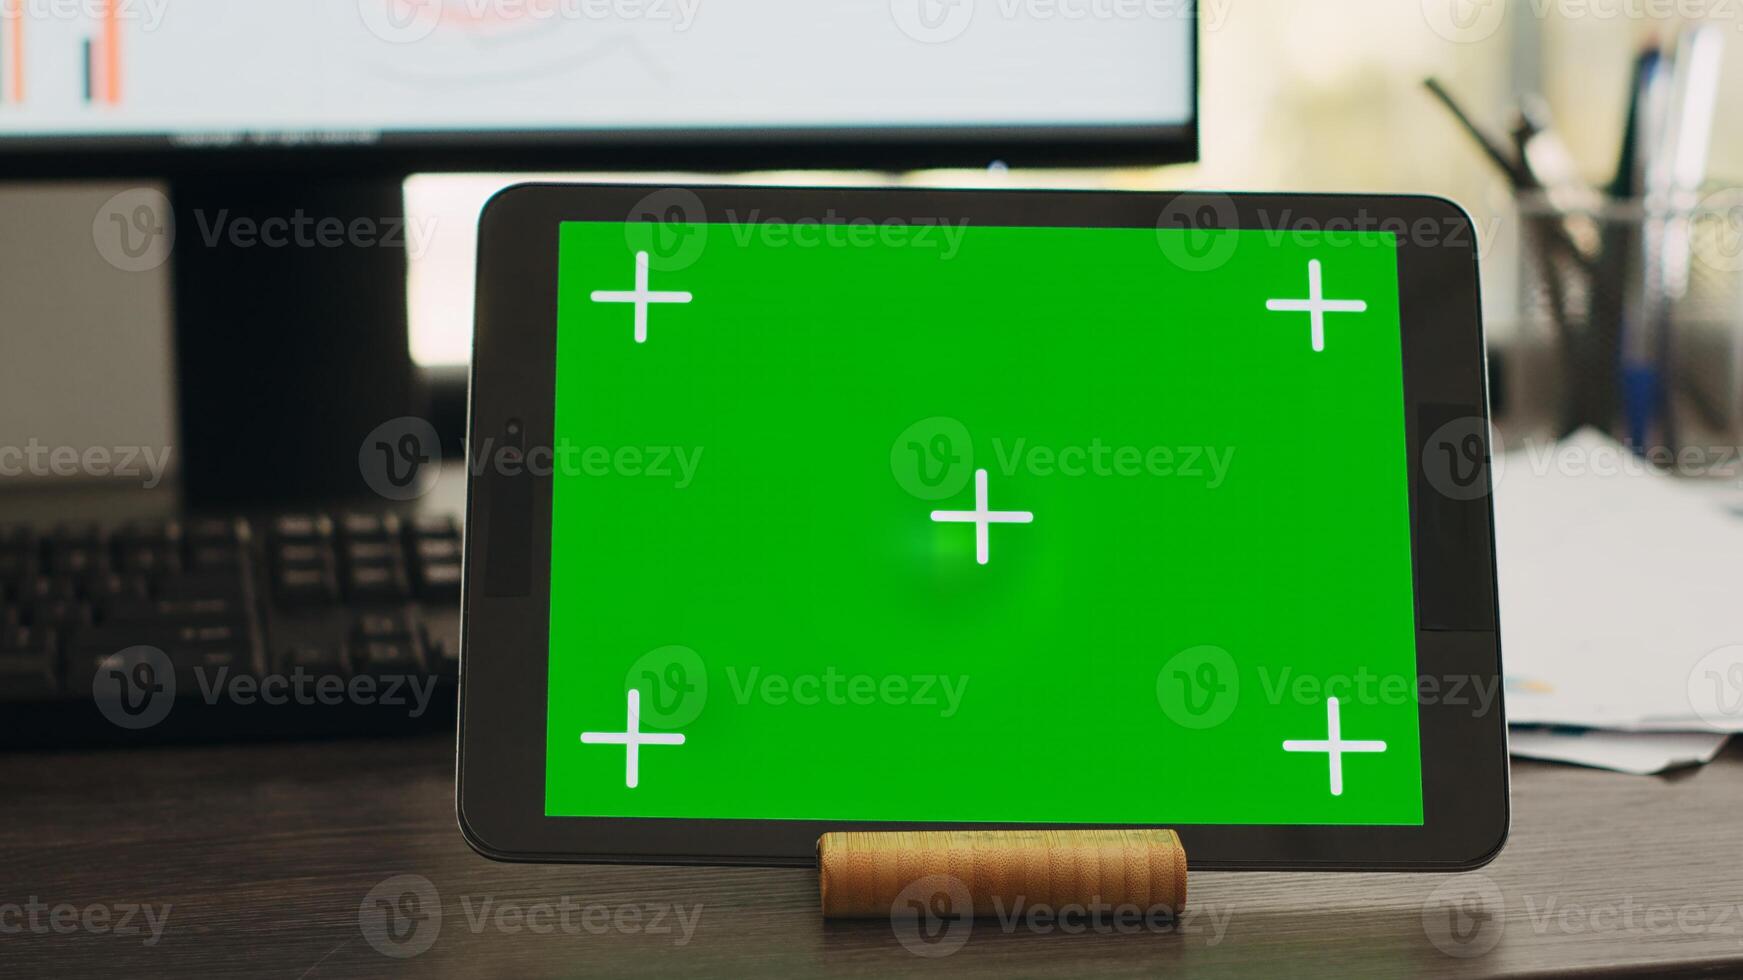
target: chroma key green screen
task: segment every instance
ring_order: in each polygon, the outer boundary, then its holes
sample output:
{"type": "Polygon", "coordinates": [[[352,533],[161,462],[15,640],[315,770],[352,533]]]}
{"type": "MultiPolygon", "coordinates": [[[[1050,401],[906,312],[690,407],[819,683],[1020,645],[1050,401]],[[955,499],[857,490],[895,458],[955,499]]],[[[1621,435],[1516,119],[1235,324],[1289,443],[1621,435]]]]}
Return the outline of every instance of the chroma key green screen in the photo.
{"type": "Polygon", "coordinates": [[[545,810],[547,815],[963,822],[1421,824],[1423,817],[1395,238],[1391,235],[934,225],[775,223],[740,214],[731,221],[673,226],[578,222],[561,225],[545,810]]]}

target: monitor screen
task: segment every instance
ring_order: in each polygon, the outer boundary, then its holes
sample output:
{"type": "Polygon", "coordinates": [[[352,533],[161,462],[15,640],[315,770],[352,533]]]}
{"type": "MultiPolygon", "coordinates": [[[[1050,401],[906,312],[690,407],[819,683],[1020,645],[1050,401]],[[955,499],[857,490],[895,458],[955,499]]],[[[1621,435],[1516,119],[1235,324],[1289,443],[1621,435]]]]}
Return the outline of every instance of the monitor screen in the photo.
{"type": "Polygon", "coordinates": [[[963,222],[786,222],[731,211],[714,223],[564,222],[559,233],[554,438],[547,466],[552,480],[545,814],[552,816],[979,822],[1422,825],[1424,814],[1396,235],[1277,235],[1261,230],[972,226],[963,222]],[[1346,450],[1329,466],[1328,433],[1346,450]]]}
{"type": "Polygon", "coordinates": [[[758,0],[754,3],[706,3],[701,0],[313,0],[289,5],[207,0],[6,0],[0,3],[0,153],[70,147],[106,150],[578,142],[605,144],[631,136],[765,140],[786,134],[901,131],[944,138],[969,129],[1165,135],[1190,131],[1194,121],[1195,6],[1190,0],[758,0]]]}

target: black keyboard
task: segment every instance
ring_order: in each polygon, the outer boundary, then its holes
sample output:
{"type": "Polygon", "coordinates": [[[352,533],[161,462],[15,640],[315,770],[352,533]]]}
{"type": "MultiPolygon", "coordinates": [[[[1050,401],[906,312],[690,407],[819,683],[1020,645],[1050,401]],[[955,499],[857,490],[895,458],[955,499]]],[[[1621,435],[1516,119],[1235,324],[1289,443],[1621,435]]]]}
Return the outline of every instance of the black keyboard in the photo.
{"type": "Polygon", "coordinates": [[[370,513],[305,513],[126,523],[119,526],[0,527],[0,748],[145,741],[382,734],[453,727],[458,656],[461,533],[454,518],[370,513]]]}

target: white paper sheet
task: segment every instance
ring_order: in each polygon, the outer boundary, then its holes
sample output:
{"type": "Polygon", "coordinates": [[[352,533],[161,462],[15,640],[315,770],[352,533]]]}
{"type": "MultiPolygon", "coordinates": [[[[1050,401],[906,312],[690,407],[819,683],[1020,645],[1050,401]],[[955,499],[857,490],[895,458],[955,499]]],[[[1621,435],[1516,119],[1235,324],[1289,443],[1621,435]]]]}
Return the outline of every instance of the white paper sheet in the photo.
{"type": "Polygon", "coordinates": [[[1535,730],[1512,730],[1510,734],[1510,753],[1516,757],[1567,763],[1640,775],[1648,775],[1711,761],[1730,737],[1724,733],[1661,733],[1588,731],[1578,732],[1535,730]]]}
{"type": "Polygon", "coordinates": [[[1497,467],[1496,510],[1503,657],[1509,721],[1639,731],[1741,731],[1743,722],[1743,523],[1716,503],[1712,495],[1645,466],[1620,445],[1595,433],[1579,433],[1558,445],[1504,454],[1497,467]]]}

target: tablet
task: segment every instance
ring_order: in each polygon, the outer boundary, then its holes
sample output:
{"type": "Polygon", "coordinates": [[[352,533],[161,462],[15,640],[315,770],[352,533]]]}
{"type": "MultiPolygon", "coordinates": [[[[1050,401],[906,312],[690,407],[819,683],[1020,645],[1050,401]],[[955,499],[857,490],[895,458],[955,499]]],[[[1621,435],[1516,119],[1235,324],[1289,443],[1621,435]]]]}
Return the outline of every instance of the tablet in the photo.
{"type": "Polygon", "coordinates": [[[809,864],[825,830],[1029,827],[1168,827],[1178,830],[1196,868],[1453,869],[1477,867],[1498,852],[1509,822],[1475,236],[1467,215],[1443,199],[1388,197],[526,185],[498,194],[482,214],[470,420],[458,809],[469,842],[501,859],[769,864],[809,864]]]}

